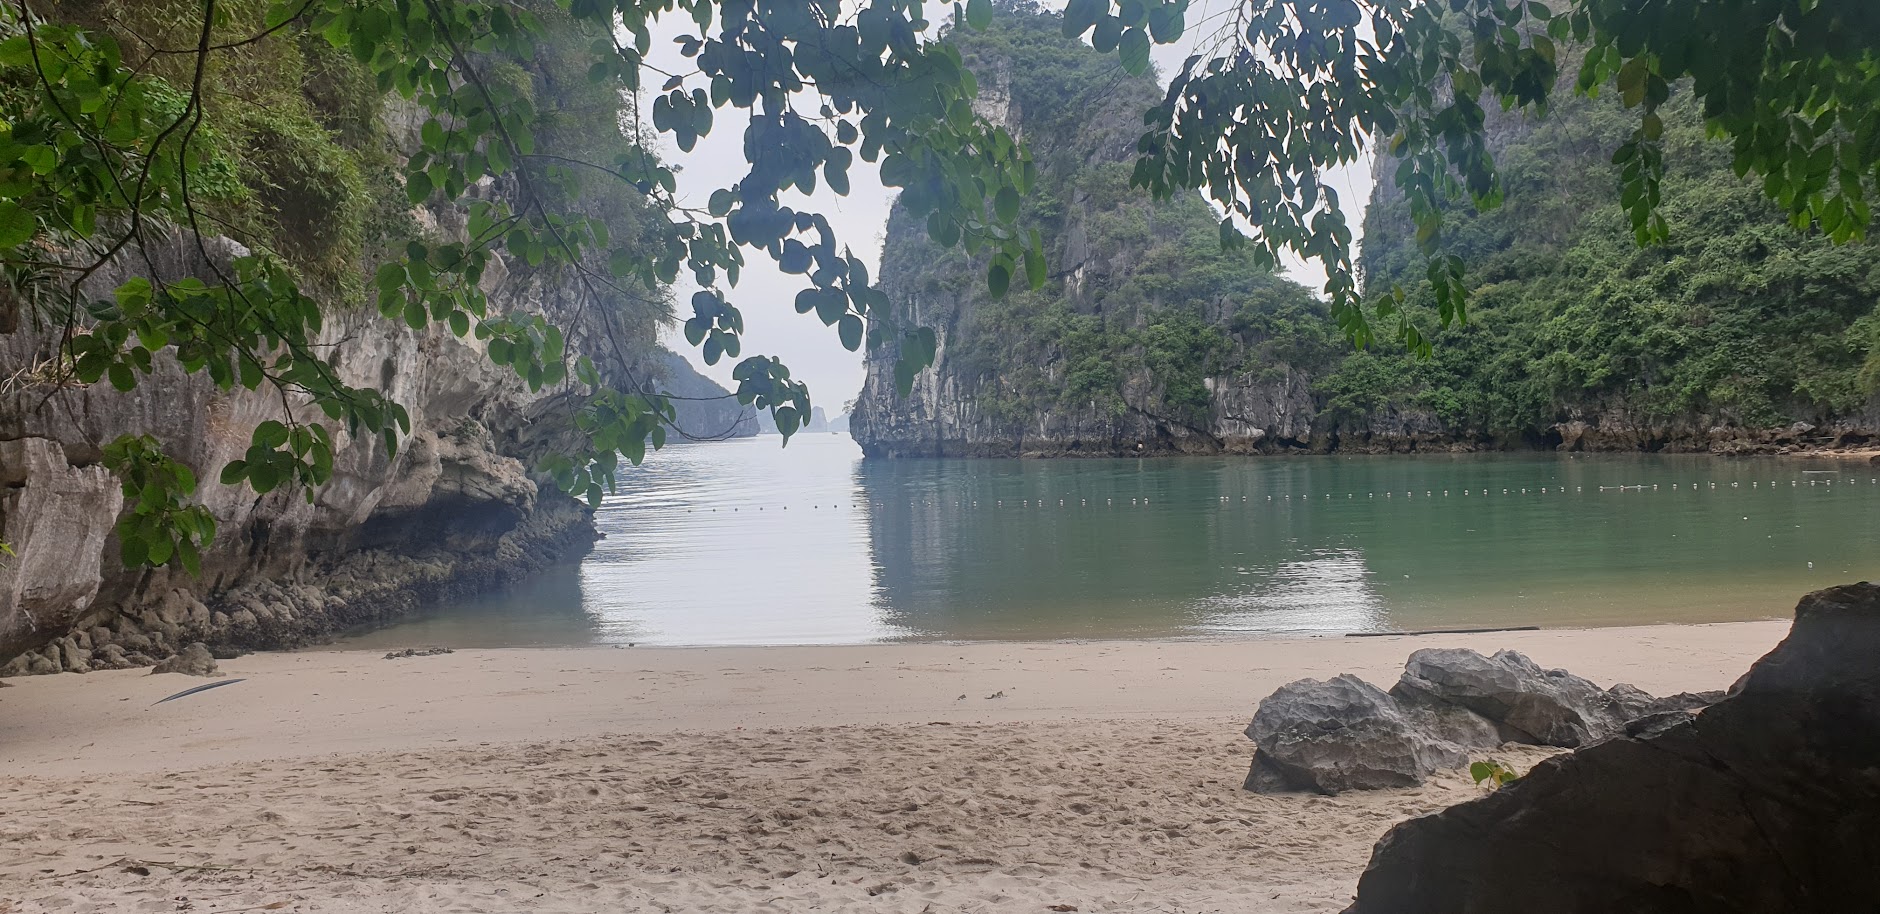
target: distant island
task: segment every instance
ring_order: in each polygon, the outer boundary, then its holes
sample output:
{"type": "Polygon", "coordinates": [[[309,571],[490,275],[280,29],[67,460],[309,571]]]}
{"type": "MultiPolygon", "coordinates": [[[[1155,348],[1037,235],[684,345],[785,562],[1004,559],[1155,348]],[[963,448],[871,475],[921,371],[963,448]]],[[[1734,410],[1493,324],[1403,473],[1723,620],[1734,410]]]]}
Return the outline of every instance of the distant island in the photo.
{"type": "MultiPolygon", "coordinates": [[[[812,433],[835,433],[848,434],[850,425],[850,417],[848,413],[841,414],[833,419],[829,419],[823,407],[812,407],[812,416],[800,431],[812,433]]],[[[779,434],[773,422],[766,421],[758,421],[758,434],[771,435],[779,434]]]]}

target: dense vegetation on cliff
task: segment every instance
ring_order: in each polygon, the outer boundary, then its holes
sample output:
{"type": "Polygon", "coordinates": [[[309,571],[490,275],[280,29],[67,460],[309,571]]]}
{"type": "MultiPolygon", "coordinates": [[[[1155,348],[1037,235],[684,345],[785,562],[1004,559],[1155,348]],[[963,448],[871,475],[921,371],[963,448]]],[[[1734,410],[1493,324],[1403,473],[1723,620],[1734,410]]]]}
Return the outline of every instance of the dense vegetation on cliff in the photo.
{"type": "MultiPolygon", "coordinates": [[[[1030,3],[1004,3],[986,31],[955,30],[950,38],[982,81],[981,112],[1010,128],[1031,148],[1039,177],[1018,212],[1021,229],[1037,232],[1052,265],[1043,285],[994,298],[983,289],[988,258],[942,248],[901,208],[891,216],[881,278],[902,318],[940,328],[945,349],[940,367],[953,398],[969,400],[979,423],[990,433],[1020,437],[1051,417],[1076,416],[1097,449],[1137,439],[1136,419],[1206,431],[1213,408],[1209,379],[1239,373],[1284,374],[1290,365],[1324,363],[1337,349],[1326,309],[1302,288],[1261,267],[1246,249],[1223,250],[1217,215],[1196,192],[1156,202],[1129,185],[1140,111],[1160,97],[1153,74],[1130,76],[1109,58],[1062,36],[1061,17],[1030,3]]],[[[894,411],[886,384],[875,384],[866,400],[875,416],[894,411]]]]}
{"type": "MultiPolygon", "coordinates": [[[[1390,407],[1426,410],[1460,434],[1516,435],[1538,432],[1572,415],[1622,411],[1643,425],[1696,421],[1753,428],[1851,415],[1868,402],[1880,373],[1880,247],[1864,242],[1836,245],[1817,231],[1796,231],[1755,183],[1732,172],[1728,148],[1707,139],[1688,94],[1675,95],[1663,110],[1668,163],[1661,208],[1669,240],[1641,248],[1613,192],[1620,180],[1609,154],[1633,128],[1615,93],[1595,98],[1570,98],[1539,121],[1502,116],[1490,126],[1508,196],[1500,208],[1480,214],[1458,206],[1447,215],[1449,246],[1470,263],[1477,288],[1466,325],[1437,332],[1432,359],[1420,360],[1380,348],[1352,356],[1319,385],[1335,414],[1360,418],[1390,407]]],[[[1368,286],[1414,285],[1420,266],[1404,199],[1381,181],[1367,216],[1361,265],[1368,286]]],[[[1417,288],[1410,307],[1430,313],[1429,293],[1417,288]]]]}
{"type": "Polygon", "coordinates": [[[1659,110],[1666,162],[1660,206],[1668,240],[1642,248],[1617,194],[1622,170],[1611,158],[1635,126],[1619,93],[1563,97],[1545,118],[1515,113],[1490,116],[1485,134],[1506,192],[1502,206],[1482,212],[1455,200],[1443,212],[1445,249],[1469,264],[1473,290],[1467,322],[1442,328],[1409,203],[1388,178],[1397,160],[1381,159],[1360,259],[1367,290],[1406,289],[1409,322],[1430,329],[1434,346],[1427,357],[1384,343],[1359,350],[1340,339],[1323,303],[1263,269],[1245,250],[1222,250],[1216,212],[1194,193],[1152,203],[1129,188],[1137,109],[1161,95],[1150,79],[1125,76],[1109,59],[1061,36],[1058,15],[1022,4],[1004,4],[990,29],[950,37],[989,88],[981,103],[1031,145],[1042,177],[1019,213],[1053,257],[1045,286],[993,299],[982,291],[983,261],[941,249],[902,214],[890,225],[882,278],[907,319],[940,325],[946,351],[913,399],[899,398],[885,382],[869,385],[859,438],[887,453],[1045,453],[1159,448],[1511,446],[1557,442],[1564,424],[1582,420],[1618,436],[1589,446],[1702,448],[1737,439],[1709,440],[1711,428],[1755,430],[1852,418],[1869,406],[1880,371],[1880,247],[1794,229],[1757,182],[1734,173],[1728,149],[1708,139],[1689,93],[1674,93],[1659,110]],[[1288,378],[1305,389],[1292,414],[1243,408],[1286,400],[1288,378]]]}

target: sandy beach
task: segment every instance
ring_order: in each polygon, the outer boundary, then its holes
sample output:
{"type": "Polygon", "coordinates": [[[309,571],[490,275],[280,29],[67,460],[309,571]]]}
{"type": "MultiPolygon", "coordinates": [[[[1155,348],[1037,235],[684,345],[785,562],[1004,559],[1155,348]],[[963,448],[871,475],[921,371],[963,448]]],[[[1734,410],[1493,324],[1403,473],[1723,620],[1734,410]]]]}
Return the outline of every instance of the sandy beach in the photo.
{"type": "MultiPolygon", "coordinates": [[[[1459,774],[1416,789],[1325,797],[1252,795],[1239,789],[1252,748],[1240,732],[1260,698],[1293,679],[1349,672],[1388,685],[1411,650],[1425,646],[1510,647],[1607,685],[1624,680],[1656,693],[1725,687],[1786,633],[1786,621],[1409,637],[1173,642],[943,644],[691,649],[482,650],[397,659],[339,650],[253,655],[221,663],[230,685],[158,705],[157,700],[205,680],[132,671],[11,679],[0,700],[0,912],[493,911],[1338,911],[1347,901],[1372,844],[1393,823],[1476,795],[1459,774]]],[[[1519,769],[1544,756],[1524,749],[1501,754],[1519,769]]]]}

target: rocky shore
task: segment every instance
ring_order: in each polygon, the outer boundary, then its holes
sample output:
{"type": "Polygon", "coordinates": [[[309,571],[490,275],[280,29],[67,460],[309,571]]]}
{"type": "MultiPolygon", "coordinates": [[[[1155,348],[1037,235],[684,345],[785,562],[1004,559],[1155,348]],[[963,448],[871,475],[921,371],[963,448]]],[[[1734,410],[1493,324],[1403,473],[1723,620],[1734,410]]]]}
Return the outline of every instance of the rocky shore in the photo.
{"type": "MultiPolygon", "coordinates": [[[[588,510],[532,470],[541,454],[557,449],[576,395],[568,385],[532,391],[514,373],[489,361],[473,337],[459,338],[437,325],[420,332],[359,312],[333,319],[321,339],[336,371],[348,384],[376,386],[408,409],[412,428],[393,457],[377,442],[336,431],[333,478],[311,495],[280,489],[264,494],[214,482],[221,467],[245,454],[257,425],[311,409],[267,390],[219,389],[208,379],[163,362],[131,392],[26,370],[0,382],[0,538],[15,554],[0,556],[0,676],[147,665],[192,642],[203,641],[220,652],[305,645],[355,626],[388,620],[416,605],[495,588],[582,553],[595,537],[588,510]],[[126,505],[121,481],[102,465],[102,445],[126,434],[154,436],[203,481],[195,496],[216,518],[217,536],[202,556],[200,577],[173,567],[125,567],[114,529],[126,505]]],[[[494,307],[543,315],[597,332],[613,317],[581,306],[580,296],[564,284],[524,268],[493,268],[484,279],[494,307]]],[[[0,335],[0,365],[45,366],[57,347],[57,327],[24,324],[0,335]]],[[[196,253],[179,242],[150,253],[165,274],[188,273],[196,253]]],[[[603,372],[656,371],[597,353],[603,372]]],[[[132,270],[94,277],[101,296],[132,270]]],[[[228,242],[214,256],[240,253],[228,242]]]]}

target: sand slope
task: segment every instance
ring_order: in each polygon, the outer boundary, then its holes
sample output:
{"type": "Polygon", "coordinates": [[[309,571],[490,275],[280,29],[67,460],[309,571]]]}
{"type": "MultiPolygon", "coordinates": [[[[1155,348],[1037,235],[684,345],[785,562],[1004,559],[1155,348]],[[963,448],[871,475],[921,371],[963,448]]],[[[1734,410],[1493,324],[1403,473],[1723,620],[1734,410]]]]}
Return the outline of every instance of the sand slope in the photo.
{"type": "Polygon", "coordinates": [[[252,910],[275,902],[295,911],[1042,911],[1066,903],[1084,911],[1335,911],[1342,907],[1375,839],[1394,821],[1473,795],[1459,776],[1423,789],[1330,797],[1259,797],[1238,789],[1248,750],[1229,720],[1215,725],[1137,721],[1009,725],[916,725],[588,739],[545,745],[284,761],[98,780],[14,778],[0,794],[0,888],[26,911],[125,911],[252,910]]]}
{"type": "MultiPolygon", "coordinates": [[[[1411,648],[1433,644],[1510,645],[1604,683],[1626,678],[1654,691],[1723,687],[1782,636],[1785,624],[1733,625],[1352,641],[1127,644],[937,645],[708,651],[488,651],[391,661],[352,652],[255,656],[224,664],[250,681],[156,707],[150,701],[201,681],[128,672],[15,680],[0,701],[0,912],[762,911],[945,912],[961,911],[1248,912],[1338,911],[1345,903],[1374,841],[1394,822],[1475,795],[1459,775],[1417,789],[1324,797],[1250,795],[1238,789],[1251,749],[1239,732],[1258,697],[1291,678],[1353,670],[1387,683],[1411,648]]],[[[1519,749],[1500,756],[1523,768],[1543,754],[1519,749]]]]}

